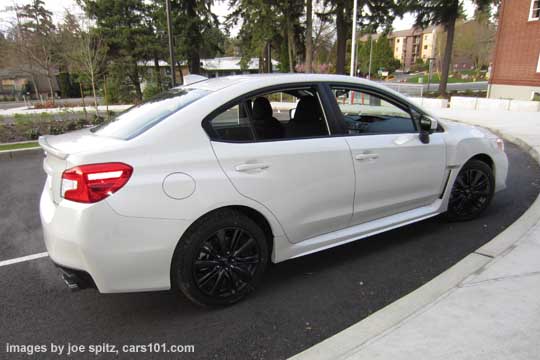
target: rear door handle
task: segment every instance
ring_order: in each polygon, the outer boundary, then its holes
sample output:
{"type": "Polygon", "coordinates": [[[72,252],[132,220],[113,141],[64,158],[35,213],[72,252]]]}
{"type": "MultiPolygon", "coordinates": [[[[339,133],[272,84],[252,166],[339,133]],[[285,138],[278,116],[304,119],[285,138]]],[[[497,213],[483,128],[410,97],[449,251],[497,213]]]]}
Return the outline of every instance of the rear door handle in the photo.
{"type": "Polygon", "coordinates": [[[355,159],[358,161],[364,161],[375,160],[379,158],[379,156],[378,154],[370,153],[365,153],[363,154],[359,154],[355,156],[355,159]]]}
{"type": "Polygon", "coordinates": [[[259,163],[248,163],[246,164],[237,165],[234,169],[238,172],[247,172],[257,170],[264,170],[269,168],[270,166],[269,164],[259,163]]]}

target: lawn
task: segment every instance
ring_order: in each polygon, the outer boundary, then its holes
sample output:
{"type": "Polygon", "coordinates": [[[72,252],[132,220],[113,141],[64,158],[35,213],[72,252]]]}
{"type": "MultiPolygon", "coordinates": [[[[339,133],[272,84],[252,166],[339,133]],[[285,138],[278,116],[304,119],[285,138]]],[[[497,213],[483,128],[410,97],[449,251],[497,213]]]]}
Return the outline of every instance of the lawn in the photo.
{"type": "MultiPolygon", "coordinates": [[[[448,83],[463,83],[474,82],[473,75],[473,71],[465,71],[460,73],[463,75],[468,75],[467,79],[463,79],[459,77],[453,76],[448,78],[448,83]]],[[[419,84],[419,78],[423,78],[423,83],[426,84],[428,83],[428,74],[421,74],[410,77],[407,81],[408,83],[419,84]]],[[[438,74],[433,74],[431,82],[433,84],[437,84],[440,82],[440,78],[438,74]]],[[[478,81],[483,81],[483,79],[479,79],[478,81]]]]}
{"type": "Polygon", "coordinates": [[[4,144],[0,144],[0,151],[10,150],[14,150],[30,148],[39,147],[38,142],[30,142],[26,143],[22,143],[8,144],[10,143],[4,144]]]}

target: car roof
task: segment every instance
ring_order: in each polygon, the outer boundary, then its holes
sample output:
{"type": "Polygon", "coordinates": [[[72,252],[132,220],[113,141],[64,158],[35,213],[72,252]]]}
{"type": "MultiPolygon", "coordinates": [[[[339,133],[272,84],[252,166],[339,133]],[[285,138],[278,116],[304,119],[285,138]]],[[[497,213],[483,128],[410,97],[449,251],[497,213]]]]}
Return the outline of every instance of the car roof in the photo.
{"type": "Polygon", "coordinates": [[[378,87],[377,83],[364,79],[342,75],[318,74],[290,73],[271,73],[269,74],[260,74],[238,75],[213,78],[195,83],[187,86],[191,88],[201,89],[211,91],[219,91],[234,85],[244,85],[248,87],[253,85],[270,86],[290,83],[315,82],[344,82],[369,85],[378,87]]]}

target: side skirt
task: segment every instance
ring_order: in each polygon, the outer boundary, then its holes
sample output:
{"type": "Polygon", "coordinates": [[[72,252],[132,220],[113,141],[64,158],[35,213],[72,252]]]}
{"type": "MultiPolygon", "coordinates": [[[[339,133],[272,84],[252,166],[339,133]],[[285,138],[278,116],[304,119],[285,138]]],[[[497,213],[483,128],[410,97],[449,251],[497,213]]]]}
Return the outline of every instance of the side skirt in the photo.
{"type": "Polygon", "coordinates": [[[444,200],[438,198],[433,204],[369,222],[315,237],[296,244],[286,244],[280,242],[283,246],[279,248],[275,248],[273,261],[276,263],[310,254],[327,249],[345,244],[371,236],[436,216],[442,212],[441,210],[444,200]]]}

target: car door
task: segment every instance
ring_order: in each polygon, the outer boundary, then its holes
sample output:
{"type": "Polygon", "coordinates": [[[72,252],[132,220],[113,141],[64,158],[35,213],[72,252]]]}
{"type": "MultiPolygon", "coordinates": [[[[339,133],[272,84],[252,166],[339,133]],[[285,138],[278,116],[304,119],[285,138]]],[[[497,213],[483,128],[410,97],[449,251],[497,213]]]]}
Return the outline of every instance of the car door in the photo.
{"type": "MultiPolygon", "coordinates": [[[[297,243],[310,238],[347,227],[351,219],[355,187],[354,174],[349,150],[346,140],[342,137],[333,137],[329,135],[330,127],[316,87],[309,86],[292,89],[279,89],[248,96],[222,108],[205,120],[212,146],[223,170],[239,193],[262,204],[273,213],[281,224],[290,242],[297,243]],[[292,107],[297,107],[296,112],[289,112],[279,108],[279,104],[273,103],[272,126],[276,126],[275,121],[279,121],[284,130],[280,138],[272,138],[267,134],[260,134],[260,128],[248,129],[251,124],[252,104],[264,102],[255,98],[280,99],[276,94],[285,91],[296,94],[299,98],[299,103],[292,102],[292,107]],[[231,127],[227,130],[222,116],[230,118],[233,113],[239,114],[239,118],[229,121],[231,127]],[[283,118],[289,113],[293,115],[293,119],[283,118]],[[245,130],[232,130],[237,125],[245,130]],[[313,108],[314,103],[318,109],[313,108]]],[[[261,117],[261,111],[257,110],[257,116],[261,117]]]]}
{"type": "Polygon", "coordinates": [[[335,99],[346,135],[345,139],[350,147],[356,175],[356,187],[352,225],[360,224],[432,204],[439,198],[443,190],[446,173],[446,148],[442,132],[436,132],[431,135],[429,144],[425,144],[420,141],[418,127],[406,104],[390,95],[367,88],[357,88],[350,86],[337,85],[330,88],[335,99]]]}

